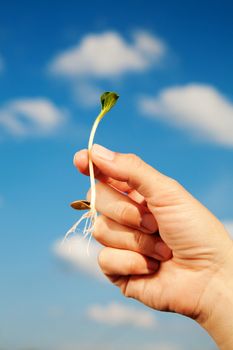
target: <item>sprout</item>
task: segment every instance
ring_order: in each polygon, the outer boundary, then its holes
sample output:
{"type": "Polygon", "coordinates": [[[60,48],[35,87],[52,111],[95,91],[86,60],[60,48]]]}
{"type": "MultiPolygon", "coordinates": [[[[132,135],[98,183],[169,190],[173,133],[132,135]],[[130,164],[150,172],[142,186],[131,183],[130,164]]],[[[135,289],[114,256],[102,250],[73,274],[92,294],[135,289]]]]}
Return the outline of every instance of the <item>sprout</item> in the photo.
{"type": "Polygon", "coordinates": [[[94,139],[95,133],[99,123],[106,113],[108,113],[110,110],[116,103],[119,97],[119,95],[114,92],[106,92],[101,95],[100,99],[101,103],[101,111],[95,120],[93,125],[91,131],[88,144],[89,169],[91,189],[91,198],[90,202],[85,200],[81,200],[75,201],[71,203],[71,207],[77,210],[88,210],[88,212],[82,215],[82,216],[68,231],[65,236],[64,240],[66,240],[69,235],[78,232],[78,226],[84,221],[85,221],[83,233],[85,239],[89,234],[89,240],[87,250],[88,251],[89,244],[91,239],[94,228],[95,221],[97,217],[97,212],[95,207],[96,197],[95,179],[94,174],[94,170],[93,163],[91,157],[91,151],[94,139]]]}

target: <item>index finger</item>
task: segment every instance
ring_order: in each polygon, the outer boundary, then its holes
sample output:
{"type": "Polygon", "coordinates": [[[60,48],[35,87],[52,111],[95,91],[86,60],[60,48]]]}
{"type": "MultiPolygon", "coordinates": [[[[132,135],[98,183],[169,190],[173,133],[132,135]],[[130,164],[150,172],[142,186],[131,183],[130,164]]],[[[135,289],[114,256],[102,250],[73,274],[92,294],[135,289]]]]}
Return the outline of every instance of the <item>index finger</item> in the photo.
{"type": "MultiPolygon", "coordinates": [[[[105,183],[118,190],[121,192],[127,193],[130,197],[132,199],[138,203],[143,204],[145,200],[143,196],[141,195],[127,184],[127,182],[121,181],[116,180],[110,177],[105,175],[101,172],[99,168],[94,165],[94,170],[95,178],[100,181],[105,183]]],[[[80,172],[81,173],[89,177],[88,150],[84,149],[77,152],[74,157],[73,162],[75,166],[80,172]]]]}

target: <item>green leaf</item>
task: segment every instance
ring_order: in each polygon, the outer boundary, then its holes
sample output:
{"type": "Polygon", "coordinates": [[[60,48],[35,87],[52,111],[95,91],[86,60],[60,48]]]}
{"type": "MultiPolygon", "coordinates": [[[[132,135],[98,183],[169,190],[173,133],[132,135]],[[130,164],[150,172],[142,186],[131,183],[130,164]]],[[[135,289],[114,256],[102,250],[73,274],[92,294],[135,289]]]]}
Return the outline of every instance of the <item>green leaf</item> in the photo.
{"type": "Polygon", "coordinates": [[[102,94],[100,98],[102,109],[102,111],[107,112],[115,105],[119,97],[119,95],[117,93],[113,92],[106,92],[102,94]]]}

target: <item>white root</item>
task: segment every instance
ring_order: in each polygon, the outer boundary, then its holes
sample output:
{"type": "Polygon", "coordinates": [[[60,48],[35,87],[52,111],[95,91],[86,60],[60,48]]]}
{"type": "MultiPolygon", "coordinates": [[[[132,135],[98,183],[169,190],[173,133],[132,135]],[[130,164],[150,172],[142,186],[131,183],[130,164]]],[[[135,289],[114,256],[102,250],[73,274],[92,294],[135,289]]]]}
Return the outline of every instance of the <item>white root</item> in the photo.
{"type": "Polygon", "coordinates": [[[97,211],[92,209],[90,209],[87,213],[83,214],[81,218],[69,229],[65,235],[64,240],[63,238],[62,244],[64,244],[66,240],[71,236],[69,235],[74,235],[79,233],[81,231],[83,235],[83,239],[85,239],[89,237],[87,245],[87,253],[89,256],[89,250],[90,244],[94,229],[95,223],[97,216],[97,211]],[[85,221],[84,228],[82,229],[79,228],[83,221],[85,221]]]}

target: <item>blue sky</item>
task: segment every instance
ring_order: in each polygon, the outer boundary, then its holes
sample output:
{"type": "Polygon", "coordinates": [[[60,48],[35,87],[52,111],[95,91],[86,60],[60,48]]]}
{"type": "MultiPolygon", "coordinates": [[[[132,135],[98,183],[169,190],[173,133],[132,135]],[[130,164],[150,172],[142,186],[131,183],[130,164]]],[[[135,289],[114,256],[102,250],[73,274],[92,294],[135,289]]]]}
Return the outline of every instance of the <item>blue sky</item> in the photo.
{"type": "Polygon", "coordinates": [[[86,146],[91,125],[99,110],[98,97],[101,91],[116,90],[120,96],[118,104],[102,122],[96,135],[96,141],[114,150],[136,153],[161,171],[177,179],[232,229],[233,225],[233,191],[232,187],[233,167],[233,76],[232,72],[233,52],[231,40],[233,33],[233,5],[231,1],[120,1],[116,3],[101,1],[82,2],[76,1],[9,1],[1,5],[0,14],[0,149],[1,170],[0,183],[0,282],[1,286],[0,349],[9,350],[139,349],[176,350],[216,349],[214,343],[194,322],[179,316],[153,312],[133,301],[124,299],[117,290],[99,277],[94,257],[77,256],[74,249],[72,259],[57,249],[56,243],[78,217],[68,206],[72,200],[84,197],[89,186],[88,180],[77,173],[72,164],[73,155],[77,150],[86,146]],[[145,324],[134,324],[132,314],[142,318],[146,311],[145,324]],[[114,305],[122,309],[122,315],[116,320],[114,305]],[[104,324],[100,315],[109,314],[109,324],[104,324]]]}

